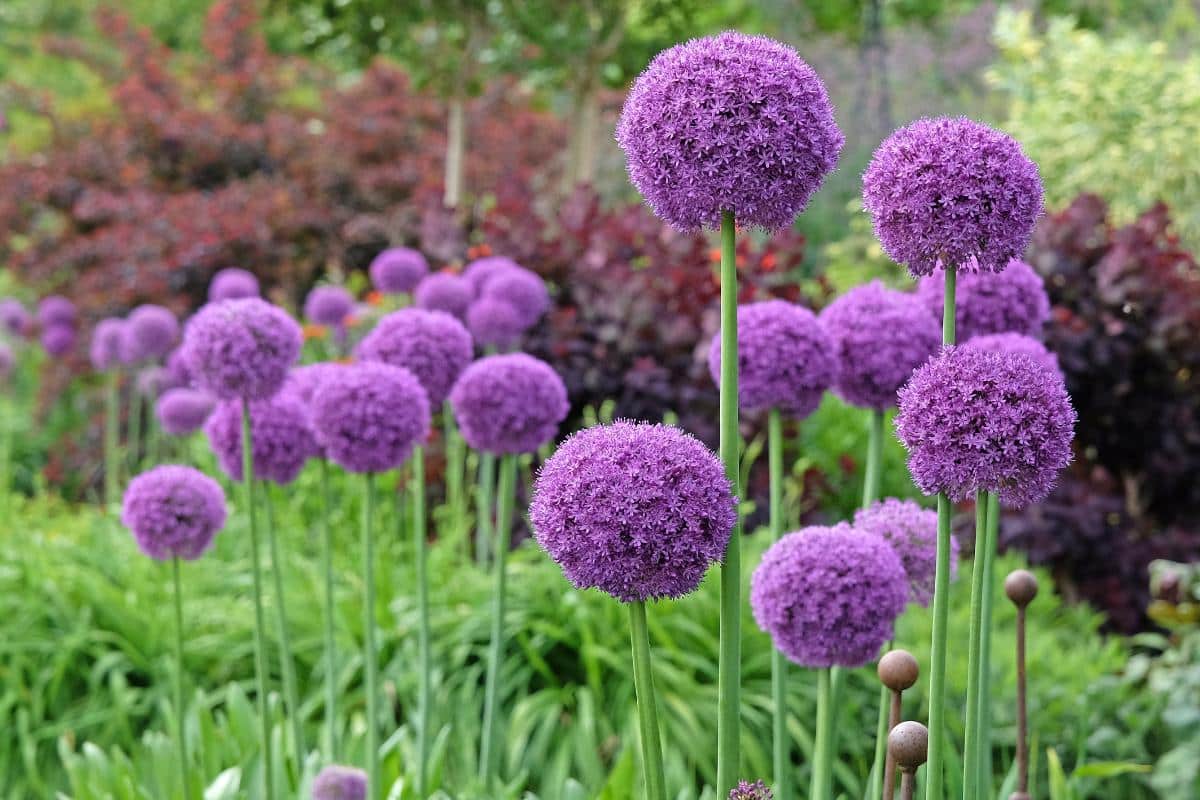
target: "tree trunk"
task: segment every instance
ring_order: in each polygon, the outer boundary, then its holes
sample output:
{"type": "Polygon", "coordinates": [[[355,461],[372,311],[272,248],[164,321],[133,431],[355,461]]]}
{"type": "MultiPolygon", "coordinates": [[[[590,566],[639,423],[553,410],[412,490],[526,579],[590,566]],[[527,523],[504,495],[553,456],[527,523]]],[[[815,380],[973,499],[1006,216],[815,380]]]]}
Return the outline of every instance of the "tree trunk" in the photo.
{"type": "Polygon", "coordinates": [[[466,141],[465,100],[462,92],[456,92],[450,99],[448,105],[447,132],[447,149],[446,153],[443,202],[447,208],[458,209],[462,199],[464,162],[466,141]]]}

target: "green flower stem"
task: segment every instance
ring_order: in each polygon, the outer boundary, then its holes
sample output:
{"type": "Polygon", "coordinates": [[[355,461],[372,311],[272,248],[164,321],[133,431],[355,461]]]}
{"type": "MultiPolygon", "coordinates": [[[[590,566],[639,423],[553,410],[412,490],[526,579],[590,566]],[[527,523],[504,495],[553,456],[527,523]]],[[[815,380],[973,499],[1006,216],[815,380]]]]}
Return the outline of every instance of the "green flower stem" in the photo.
{"type": "Polygon", "coordinates": [[[297,774],[302,773],[306,752],[300,708],[298,686],[291,646],[287,618],[283,576],[283,562],[281,558],[275,524],[272,492],[269,486],[265,485],[261,487],[266,500],[264,507],[266,530],[275,598],[277,633],[279,640],[279,659],[288,714],[291,720],[297,774]]]}
{"type": "Polygon", "coordinates": [[[481,452],[479,460],[479,468],[478,485],[476,494],[477,508],[476,559],[480,565],[486,563],[492,534],[492,513],[496,480],[496,457],[493,453],[481,452]]]}
{"type": "Polygon", "coordinates": [[[991,706],[991,648],[994,593],[995,595],[994,566],[997,549],[999,518],[998,494],[988,493],[987,502],[987,535],[982,552],[983,556],[983,581],[984,589],[981,601],[981,632],[979,666],[979,703],[978,718],[980,726],[978,765],[980,798],[992,797],[991,706]]]}
{"type": "Polygon", "coordinates": [[[976,548],[972,571],[968,649],[967,694],[965,717],[965,737],[963,759],[963,800],[978,800],[979,713],[980,642],[982,609],[981,600],[986,588],[984,582],[984,552],[986,545],[987,517],[987,492],[979,491],[976,497],[976,548]]]}
{"type": "MultiPolygon", "coordinates": [[[[740,543],[742,527],[739,515],[730,538],[721,571],[720,590],[720,634],[718,670],[717,797],[726,797],[735,786],[740,771],[740,626],[741,606],[740,543]]],[[[721,227],[721,362],[719,416],[719,444],[720,456],[735,495],[740,497],[740,449],[738,417],[737,290],[737,278],[735,256],[735,224],[733,212],[723,211],[721,227]]]]}
{"type": "Polygon", "coordinates": [[[818,689],[817,693],[816,732],[814,748],[814,759],[811,777],[810,800],[831,800],[833,755],[832,750],[833,722],[832,671],[829,667],[817,670],[818,689]]]}
{"type": "Polygon", "coordinates": [[[427,566],[427,536],[425,504],[424,449],[418,445],[413,452],[411,461],[412,467],[410,484],[414,555],[416,570],[418,625],[418,677],[417,770],[415,788],[419,797],[426,796],[426,775],[428,766],[429,724],[431,712],[431,671],[429,593],[427,566]]]}
{"type": "Polygon", "coordinates": [[[337,684],[337,666],[335,628],[335,597],[333,573],[333,544],[330,517],[332,505],[328,461],[322,457],[319,461],[322,509],[321,514],[322,554],[325,601],[324,640],[326,674],[325,679],[326,700],[325,705],[325,723],[327,739],[327,755],[331,761],[337,761],[339,757],[336,726],[337,684]]]}
{"type": "Polygon", "coordinates": [[[876,409],[871,411],[870,423],[868,433],[868,448],[865,468],[864,487],[862,506],[866,508],[879,499],[882,474],[882,448],[884,435],[885,419],[884,411],[876,409]]]}
{"type": "Polygon", "coordinates": [[[490,785],[495,774],[495,737],[499,674],[503,653],[503,627],[506,591],[506,559],[510,544],[517,466],[516,455],[507,455],[501,460],[496,532],[494,546],[495,558],[490,641],[488,655],[479,766],[481,780],[486,786],[490,785]]]}
{"type": "Polygon", "coordinates": [[[180,574],[180,560],[177,556],[172,559],[176,632],[175,694],[178,756],[179,756],[181,781],[185,800],[191,797],[191,783],[189,771],[185,733],[184,670],[184,640],[181,579],[180,574]]]}
{"type": "Polygon", "coordinates": [[[879,710],[877,725],[874,756],[867,796],[869,800],[880,800],[883,796],[883,780],[887,757],[886,752],[887,738],[889,733],[890,691],[881,681],[879,692],[879,710]]]}
{"type": "Polygon", "coordinates": [[[364,499],[362,517],[364,597],[364,654],[366,722],[368,790],[367,796],[373,800],[380,796],[381,786],[379,747],[379,696],[376,640],[374,552],[373,523],[375,500],[375,477],[373,473],[364,473],[364,499]]]}
{"type": "MultiPolygon", "coordinates": [[[[773,745],[774,795],[777,800],[791,800],[789,743],[786,724],[787,718],[787,660],[779,650],[773,648],[771,665],[773,709],[773,745]]],[[[776,542],[784,533],[783,486],[783,438],[781,413],[777,408],[772,408],[768,415],[769,506],[771,538],[776,542]]]]}
{"type": "Polygon", "coordinates": [[[129,412],[127,438],[128,456],[128,467],[133,474],[139,471],[141,461],[139,452],[141,444],[141,421],[143,405],[141,395],[136,386],[136,375],[130,382],[129,412]]]}
{"type": "MultiPolygon", "coordinates": [[[[12,491],[12,457],[13,423],[15,403],[14,395],[4,392],[0,392],[0,511],[7,515],[9,511],[12,491]]],[[[114,506],[109,510],[115,510],[114,506]]]]}
{"type": "Polygon", "coordinates": [[[465,538],[465,527],[466,513],[463,495],[465,450],[463,441],[458,432],[450,403],[443,404],[442,417],[444,432],[444,447],[446,459],[446,496],[449,513],[451,541],[456,547],[462,546],[465,538]]]}
{"type": "Polygon", "coordinates": [[[650,652],[645,603],[640,601],[627,604],[629,609],[635,690],[639,719],[642,750],[646,800],[666,800],[667,795],[650,652]]]}
{"type": "Polygon", "coordinates": [[[152,467],[159,463],[160,451],[160,428],[153,403],[147,398],[146,407],[146,456],[145,463],[152,467]]]}
{"type": "MultiPolygon", "coordinates": [[[[118,501],[119,471],[119,390],[120,372],[111,368],[105,375],[105,415],[104,448],[105,471],[104,476],[104,495],[106,511],[111,514],[115,514],[118,501]]],[[[4,485],[6,492],[9,486],[6,481],[4,485]]]]}
{"type": "Polygon", "coordinates": [[[271,721],[268,715],[267,670],[265,620],[263,600],[261,553],[258,539],[257,518],[255,503],[255,485],[252,450],[250,406],[248,401],[242,401],[242,441],[243,471],[242,480],[249,525],[255,613],[255,660],[257,691],[257,704],[261,727],[261,752],[263,762],[264,798],[275,798],[271,743],[271,721]]]}

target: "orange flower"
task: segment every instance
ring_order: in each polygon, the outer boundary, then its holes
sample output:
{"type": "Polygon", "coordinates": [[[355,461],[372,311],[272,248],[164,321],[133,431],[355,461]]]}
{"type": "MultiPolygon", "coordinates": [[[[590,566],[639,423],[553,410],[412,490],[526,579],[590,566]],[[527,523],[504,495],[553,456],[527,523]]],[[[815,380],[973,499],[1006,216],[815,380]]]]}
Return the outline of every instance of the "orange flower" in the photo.
{"type": "Polygon", "coordinates": [[[312,323],[305,323],[302,328],[303,334],[305,340],[324,340],[328,335],[328,330],[325,326],[312,323]]]}
{"type": "Polygon", "coordinates": [[[712,248],[709,252],[709,257],[711,261],[715,263],[719,263],[721,259],[721,252],[719,248],[712,248]]]}
{"type": "Polygon", "coordinates": [[[371,291],[366,296],[366,300],[367,304],[376,307],[382,305],[385,296],[379,291],[371,291]]]}
{"type": "Polygon", "coordinates": [[[774,270],[777,265],[777,259],[774,252],[766,252],[761,259],[761,268],[765,271],[769,272],[774,270]]]}

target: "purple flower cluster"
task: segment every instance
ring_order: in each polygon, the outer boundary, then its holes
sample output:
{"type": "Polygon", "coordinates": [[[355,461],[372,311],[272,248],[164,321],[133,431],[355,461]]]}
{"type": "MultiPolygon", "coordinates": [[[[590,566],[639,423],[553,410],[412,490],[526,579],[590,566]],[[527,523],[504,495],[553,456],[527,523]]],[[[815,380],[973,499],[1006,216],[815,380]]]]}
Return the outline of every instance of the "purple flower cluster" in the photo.
{"type": "Polygon", "coordinates": [[[179,337],[179,323],[174,314],[166,308],[156,305],[143,305],[134,309],[128,316],[124,325],[121,343],[121,360],[127,364],[159,359],[171,352],[179,337]]]}
{"type": "Polygon", "coordinates": [[[550,298],[545,283],[541,277],[529,270],[519,267],[498,272],[486,281],[481,291],[481,298],[505,302],[512,306],[517,313],[523,331],[533,327],[547,311],[550,305],[550,298]]]}
{"type": "Polygon", "coordinates": [[[1026,335],[1011,332],[982,335],[974,337],[963,344],[963,348],[986,350],[997,352],[1008,352],[1019,353],[1030,357],[1052,371],[1062,372],[1056,355],[1048,350],[1041,341],[1026,335]]]}
{"type": "Polygon", "coordinates": [[[980,490],[998,492],[1000,501],[1011,507],[1022,507],[1046,497],[1062,468],[1070,462],[1075,415],[1061,374],[1027,355],[965,347],[948,347],[916,371],[907,385],[900,390],[896,430],[909,452],[909,469],[918,487],[927,494],[944,492],[953,500],[962,500],[980,490]]]}
{"type": "Polygon", "coordinates": [[[773,794],[763,781],[759,780],[754,782],[740,781],[736,787],[731,790],[728,800],[773,800],[773,794]]]}
{"type": "Polygon", "coordinates": [[[414,295],[414,302],[420,308],[445,312],[463,320],[474,296],[472,285],[464,277],[448,272],[439,272],[430,275],[422,280],[417,286],[414,295]]]}
{"type": "MultiPolygon", "coordinates": [[[[1003,271],[994,273],[967,273],[958,277],[955,295],[956,336],[959,344],[977,336],[997,333],[1012,332],[1039,337],[1050,312],[1050,304],[1042,278],[1025,262],[1013,259],[1003,271]]],[[[917,294],[938,320],[942,319],[944,282],[940,277],[928,276],[918,283],[917,294]]]]}
{"type": "Polygon", "coordinates": [[[187,466],[163,465],[152,469],[134,478],[124,492],[121,520],[132,531],[140,551],[157,560],[166,560],[177,557],[187,560],[196,559],[208,550],[216,533],[223,527],[227,516],[224,494],[217,482],[197,470],[187,466]]]}
{"type": "MultiPolygon", "coordinates": [[[[778,408],[795,418],[805,418],[816,409],[824,392],[836,378],[836,363],[829,338],[810,310],[782,300],[770,300],[737,307],[739,377],[738,392],[740,406],[750,412],[778,408]]],[[[720,337],[720,332],[712,339],[708,361],[712,379],[719,384],[721,364],[720,337]]]]}
{"type": "Polygon", "coordinates": [[[77,335],[74,328],[62,325],[55,325],[42,329],[40,341],[43,348],[51,357],[62,357],[74,350],[77,342],[77,335]]]}
{"type": "MultiPolygon", "coordinates": [[[[269,398],[249,403],[251,427],[251,443],[254,477],[272,481],[278,484],[288,484],[296,478],[307,460],[318,453],[309,422],[308,410],[300,400],[286,391],[269,398]]],[[[217,405],[205,424],[205,433],[223,471],[234,481],[243,481],[242,424],[242,402],[235,400],[227,400],[217,405]]]]}
{"type": "Polygon", "coordinates": [[[25,337],[29,335],[33,327],[33,319],[20,301],[11,297],[0,300],[0,328],[12,335],[20,337],[25,337]]]}
{"type": "Polygon", "coordinates": [[[314,779],[312,787],[312,800],[365,800],[368,789],[368,777],[365,771],[356,768],[338,765],[329,765],[322,769],[314,779]]]}
{"type": "Polygon", "coordinates": [[[929,275],[940,267],[952,267],[964,271],[999,271],[1025,250],[1043,206],[1043,190],[1037,168],[1010,136],[966,118],[920,119],[894,132],[878,147],[863,177],[864,205],[872,217],[876,234],[888,256],[906,266],[914,276],[929,275]]]}
{"type": "Polygon", "coordinates": [[[685,595],[697,588],[709,566],[723,557],[735,520],[735,501],[720,461],[700,442],[677,428],[643,423],[621,422],[582,430],[565,440],[539,472],[529,513],[536,539],[577,589],[598,588],[625,603],[685,595]]]}
{"type": "Polygon", "coordinates": [[[292,393],[305,404],[309,404],[317,389],[335,373],[348,365],[336,362],[320,362],[292,368],[285,385],[284,390],[292,393]]]}
{"type": "Polygon", "coordinates": [[[301,349],[302,337],[300,326],[283,310],[258,298],[246,298],[207,304],[193,316],[186,327],[183,345],[183,357],[196,384],[220,399],[262,399],[275,394],[283,384],[301,349]]]}
{"type": "Polygon", "coordinates": [[[511,269],[522,269],[519,264],[510,258],[502,256],[487,256],[475,260],[467,264],[461,277],[470,284],[473,294],[477,295],[481,294],[487,283],[493,276],[511,269]]]}
{"type": "Polygon", "coordinates": [[[411,292],[429,272],[429,265],[423,254],[416,250],[404,247],[395,247],[383,250],[371,261],[368,270],[372,285],[377,290],[386,294],[399,294],[411,292]]]}
{"type": "Polygon", "coordinates": [[[15,366],[15,357],[12,349],[6,342],[0,341],[0,378],[6,378],[10,376],[15,366]]]}
{"type": "Polygon", "coordinates": [[[317,324],[332,327],[342,327],[347,317],[352,313],[355,303],[354,297],[348,290],[339,286],[326,285],[313,288],[306,298],[304,306],[304,316],[310,321],[317,324]]]}
{"type": "Polygon", "coordinates": [[[182,387],[190,387],[193,383],[193,378],[182,346],[175,348],[167,357],[165,365],[175,385],[182,387]]]}
{"type": "Polygon", "coordinates": [[[434,409],[443,403],[461,372],[467,367],[473,356],[472,339],[466,328],[455,318],[446,312],[409,308],[385,315],[357,347],[357,355],[361,360],[382,362],[407,369],[419,379],[428,394],[429,402],[434,409]]]}
{"type": "MultiPolygon", "coordinates": [[[[856,512],[853,527],[861,533],[878,536],[888,542],[899,557],[908,580],[908,600],[927,607],[933,596],[936,563],[937,533],[937,512],[923,508],[913,501],[888,498],[856,512]]],[[[959,548],[957,538],[951,536],[951,580],[956,576],[959,548]]]]}
{"type": "Polygon", "coordinates": [[[877,536],[862,535],[844,522],[832,527],[812,526],[784,536],[766,551],[752,578],[749,597],[757,625],[771,635],[774,645],[792,661],[809,668],[859,667],[876,657],[882,644],[893,636],[894,621],[904,609],[908,598],[908,583],[900,558],[889,544],[877,536]]]}
{"type": "Polygon", "coordinates": [[[886,288],[877,280],[847,291],[822,311],[819,320],[830,338],[838,368],[834,391],[847,402],[858,407],[883,410],[896,404],[896,394],[915,369],[939,349],[941,342],[940,327],[921,302],[913,295],[886,288]]]}
{"type": "Polygon", "coordinates": [[[41,300],[38,305],[37,314],[38,323],[44,329],[56,327],[65,327],[74,328],[79,320],[75,305],[68,298],[58,295],[51,295],[41,300]]]}
{"type": "Polygon", "coordinates": [[[156,415],[165,433],[174,436],[183,436],[188,435],[200,429],[213,411],[215,404],[213,397],[205,392],[188,388],[173,388],[161,394],[156,405],[156,415]]]}
{"type": "Polygon", "coordinates": [[[450,394],[450,404],[464,438],[473,449],[499,454],[516,454],[532,452],[553,439],[570,408],[565,387],[559,375],[545,362],[523,353],[486,356],[473,363],[463,371],[450,394]]]}
{"type": "Polygon", "coordinates": [[[515,346],[524,331],[519,313],[511,304],[498,299],[484,297],[472,303],[467,312],[466,323],[474,342],[483,347],[494,347],[502,350],[515,346]]]}
{"type": "Polygon", "coordinates": [[[617,140],[627,155],[629,176],[657,215],[681,231],[718,227],[723,211],[732,211],[738,223],[773,230],[790,224],[836,164],[844,142],[822,80],[790,47],[774,40],[730,31],[680,44],[659,54],[635,83],[628,96],[617,127],[617,140]]]}
{"type": "Polygon", "coordinates": [[[101,372],[110,370],[123,362],[121,357],[125,324],[123,320],[114,317],[101,320],[93,330],[89,350],[89,357],[94,369],[101,372]]]}
{"type": "Polygon", "coordinates": [[[219,302],[225,300],[241,299],[260,296],[260,286],[257,278],[250,272],[241,268],[231,267],[218,271],[209,284],[208,297],[209,302],[219,302]]]}
{"type": "Polygon", "coordinates": [[[139,394],[148,398],[155,399],[170,389],[179,388],[170,370],[164,367],[156,366],[148,366],[138,372],[136,378],[136,389],[139,394]]]}

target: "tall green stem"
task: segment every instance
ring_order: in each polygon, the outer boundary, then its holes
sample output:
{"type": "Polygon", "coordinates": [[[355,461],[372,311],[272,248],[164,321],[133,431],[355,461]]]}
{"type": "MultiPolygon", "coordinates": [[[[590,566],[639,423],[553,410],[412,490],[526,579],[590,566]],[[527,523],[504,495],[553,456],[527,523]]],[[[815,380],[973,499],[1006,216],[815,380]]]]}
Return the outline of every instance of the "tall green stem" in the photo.
{"type": "Polygon", "coordinates": [[[326,673],[325,678],[326,702],[325,715],[328,755],[335,762],[339,757],[336,726],[337,682],[337,666],[335,628],[335,597],[333,573],[333,554],[332,527],[330,520],[332,504],[329,476],[329,465],[327,459],[319,458],[322,509],[321,514],[322,554],[325,602],[324,639],[326,673]]]}
{"type": "MultiPolygon", "coordinates": [[[[791,800],[790,776],[791,764],[789,742],[787,734],[787,660],[778,649],[773,648],[771,666],[772,673],[774,797],[778,800],[791,800]]],[[[775,542],[784,534],[783,490],[783,438],[781,413],[777,408],[771,408],[768,417],[769,512],[771,537],[775,542]]]]}
{"type": "Polygon", "coordinates": [[[511,521],[513,513],[517,466],[516,455],[505,455],[501,461],[496,532],[494,547],[495,552],[491,627],[487,666],[479,767],[481,779],[485,785],[490,785],[495,774],[495,737],[499,674],[503,653],[503,628],[506,594],[506,560],[511,538],[511,521]]]}
{"type": "Polygon", "coordinates": [[[811,800],[831,800],[833,755],[832,751],[833,721],[832,675],[829,667],[817,670],[818,687],[817,693],[816,734],[814,748],[814,760],[811,778],[810,796],[811,800]]]}
{"type": "MultiPolygon", "coordinates": [[[[720,635],[718,672],[717,791],[718,797],[726,797],[734,787],[740,768],[740,619],[741,611],[740,550],[742,526],[739,515],[730,538],[721,570],[720,593],[720,635]]],[[[722,214],[720,279],[721,287],[721,362],[719,414],[720,455],[734,494],[740,497],[740,442],[738,420],[737,281],[735,254],[735,223],[733,213],[725,210],[722,214]]]]}
{"type": "Polygon", "coordinates": [[[638,601],[627,604],[629,608],[635,691],[639,717],[642,750],[646,800],[666,800],[667,796],[661,743],[652,670],[645,602],[638,601]]]}
{"type": "Polygon", "coordinates": [[[868,800],[880,800],[883,796],[883,782],[886,759],[887,739],[889,732],[889,717],[890,691],[886,685],[881,682],[879,692],[879,706],[873,763],[867,795],[868,800]]]}
{"type": "Polygon", "coordinates": [[[451,541],[456,546],[462,546],[465,535],[464,521],[466,517],[463,496],[463,485],[464,473],[463,464],[465,455],[462,438],[458,433],[451,407],[448,401],[443,406],[442,415],[444,434],[444,446],[446,458],[446,496],[450,519],[451,541]]]}
{"type": "Polygon", "coordinates": [[[375,500],[374,473],[364,473],[364,497],[362,522],[363,544],[364,612],[364,655],[367,727],[367,747],[368,797],[374,800],[380,796],[381,786],[379,747],[379,708],[378,671],[376,641],[374,551],[373,522],[375,500]]]}
{"type": "Polygon", "coordinates": [[[884,411],[875,409],[870,412],[870,423],[868,433],[868,446],[866,464],[864,474],[864,486],[862,506],[867,507],[879,499],[882,474],[882,446],[884,434],[885,416],[884,411]]]}
{"type": "MultiPolygon", "coordinates": [[[[106,512],[112,514],[118,502],[119,468],[119,386],[120,372],[111,368],[105,375],[105,415],[104,448],[105,471],[104,478],[104,492],[106,512]]],[[[9,487],[5,483],[5,491],[9,487]]]]}
{"type": "Polygon", "coordinates": [[[14,409],[14,393],[0,391],[0,511],[7,516],[12,492],[12,448],[14,409]]]}
{"type": "Polygon", "coordinates": [[[191,783],[187,758],[184,689],[184,639],[182,601],[182,594],[179,557],[172,558],[173,575],[176,637],[175,692],[178,755],[180,764],[180,773],[184,800],[191,798],[191,783]]]}
{"type": "Polygon", "coordinates": [[[277,633],[280,642],[279,657],[288,714],[291,720],[295,760],[298,775],[302,772],[306,750],[304,741],[297,680],[290,641],[283,576],[283,562],[281,558],[275,524],[272,492],[268,486],[263,486],[265,501],[264,506],[266,529],[275,597],[277,633]]]}
{"type": "Polygon", "coordinates": [[[492,514],[496,481],[496,457],[493,453],[481,452],[479,460],[479,483],[476,494],[477,510],[476,558],[479,565],[486,563],[493,528],[492,521],[492,514]]]}
{"type": "Polygon", "coordinates": [[[994,565],[997,548],[999,517],[998,494],[988,493],[987,512],[987,535],[983,550],[983,580],[984,590],[981,600],[981,633],[979,667],[979,704],[978,717],[980,728],[978,764],[980,797],[986,799],[992,795],[991,715],[991,652],[993,601],[995,592],[994,575],[994,565]]]}
{"type": "Polygon", "coordinates": [[[976,529],[975,536],[976,548],[972,571],[968,649],[967,694],[965,716],[965,737],[963,759],[963,800],[978,800],[978,762],[980,729],[979,719],[980,640],[981,634],[982,596],[986,589],[984,581],[985,574],[983,553],[986,548],[987,528],[987,492],[979,491],[976,497],[976,529]]]}
{"type": "Polygon", "coordinates": [[[271,721],[268,715],[266,629],[263,599],[261,554],[258,537],[252,440],[251,412],[248,400],[242,403],[242,444],[243,466],[242,480],[249,525],[255,613],[255,660],[257,691],[257,703],[261,727],[261,742],[264,783],[264,798],[275,799],[271,749],[271,721]]]}
{"type": "Polygon", "coordinates": [[[417,765],[416,788],[418,797],[426,796],[426,777],[428,765],[429,723],[431,712],[431,677],[429,593],[427,563],[427,538],[425,504],[424,455],[423,447],[414,448],[412,459],[411,497],[414,553],[416,573],[418,623],[418,686],[417,765]]]}
{"type": "Polygon", "coordinates": [[[141,461],[140,456],[141,438],[142,396],[138,389],[135,379],[130,382],[129,414],[127,439],[128,457],[128,468],[135,473],[139,470],[141,461]]]}

